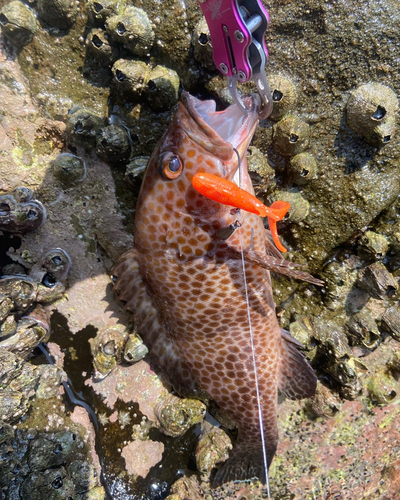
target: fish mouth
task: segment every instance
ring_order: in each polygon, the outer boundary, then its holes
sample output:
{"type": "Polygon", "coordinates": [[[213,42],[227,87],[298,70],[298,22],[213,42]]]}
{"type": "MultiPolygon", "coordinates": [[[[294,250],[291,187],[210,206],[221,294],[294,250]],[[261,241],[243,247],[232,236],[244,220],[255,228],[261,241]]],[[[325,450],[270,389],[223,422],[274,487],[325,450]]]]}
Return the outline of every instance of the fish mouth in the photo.
{"type": "Polygon", "coordinates": [[[237,104],[233,104],[222,111],[216,111],[216,103],[212,100],[208,100],[202,101],[192,96],[186,92],[182,92],[182,99],[191,117],[197,123],[197,131],[189,130],[189,135],[204,148],[223,161],[227,161],[231,160],[236,150],[242,162],[259,122],[258,110],[260,103],[259,98],[256,94],[242,97],[243,102],[248,110],[248,114],[244,114],[237,104]]]}

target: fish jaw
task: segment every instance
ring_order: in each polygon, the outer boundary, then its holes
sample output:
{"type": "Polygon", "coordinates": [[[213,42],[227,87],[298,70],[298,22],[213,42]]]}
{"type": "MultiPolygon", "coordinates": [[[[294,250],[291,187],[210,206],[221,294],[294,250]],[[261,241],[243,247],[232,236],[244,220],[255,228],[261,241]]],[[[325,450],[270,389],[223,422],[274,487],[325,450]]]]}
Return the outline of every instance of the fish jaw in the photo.
{"type": "MultiPolygon", "coordinates": [[[[257,101],[255,96],[245,96],[244,101],[249,110],[246,116],[235,103],[222,111],[216,111],[216,103],[212,100],[201,101],[187,93],[183,93],[182,100],[186,107],[188,113],[197,127],[196,133],[190,133],[197,143],[218,158],[224,163],[224,168],[209,172],[237,183],[239,178],[238,173],[239,166],[238,155],[242,168],[242,175],[248,177],[247,168],[245,157],[247,150],[257,128],[259,121],[257,110],[257,101]]],[[[248,183],[251,187],[250,178],[248,183]]]]}

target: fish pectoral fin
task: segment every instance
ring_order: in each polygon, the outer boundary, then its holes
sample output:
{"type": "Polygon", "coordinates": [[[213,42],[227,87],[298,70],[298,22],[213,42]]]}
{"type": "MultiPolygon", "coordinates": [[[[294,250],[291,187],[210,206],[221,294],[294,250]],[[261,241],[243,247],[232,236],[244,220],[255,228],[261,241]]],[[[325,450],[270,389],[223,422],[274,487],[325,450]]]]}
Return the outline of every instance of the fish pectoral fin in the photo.
{"type": "Polygon", "coordinates": [[[302,266],[300,265],[286,260],[281,257],[277,258],[271,255],[262,256],[256,252],[250,250],[244,252],[244,259],[272,272],[284,275],[293,278],[299,279],[320,286],[324,286],[324,282],[303,271],[297,269],[302,266]]]}
{"type": "Polygon", "coordinates": [[[282,329],[282,344],[283,346],[281,370],[281,377],[279,385],[279,391],[289,399],[296,400],[311,397],[315,394],[317,379],[313,370],[306,360],[302,353],[296,348],[302,345],[297,341],[286,331],[282,329]]]}

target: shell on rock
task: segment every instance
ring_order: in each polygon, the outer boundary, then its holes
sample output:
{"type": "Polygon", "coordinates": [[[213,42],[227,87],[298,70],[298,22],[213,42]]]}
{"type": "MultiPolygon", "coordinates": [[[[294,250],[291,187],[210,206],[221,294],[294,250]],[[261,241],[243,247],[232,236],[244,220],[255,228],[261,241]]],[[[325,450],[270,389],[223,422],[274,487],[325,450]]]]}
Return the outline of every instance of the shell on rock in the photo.
{"type": "Polygon", "coordinates": [[[282,200],[287,202],[291,205],[288,213],[284,220],[292,222],[299,222],[305,219],[308,215],[310,206],[308,201],[297,191],[277,190],[271,195],[272,201],[282,200]]]}
{"type": "Polygon", "coordinates": [[[117,42],[122,43],[124,47],[135,55],[142,57],[147,56],[153,45],[155,36],[151,23],[144,9],[128,6],[122,14],[113,16],[107,19],[105,23],[105,28],[113,40],[117,42]]]}
{"type": "Polygon", "coordinates": [[[199,62],[207,69],[211,71],[216,70],[216,67],[213,58],[213,48],[211,40],[210,33],[207,23],[204,17],[202,17],[195,27],[192,37],[191,41],[193,49],[194,58],[199,62]]]}
{"type": "Polygon", "coordinates": [[[146,98],[151,108],[158,111],[167,110],[174,106],[178,100],[179,82],[179,76],[175,71],[160,65],[159,65],[150,71],[145,82],[146,98]]]}
{"type": "Polygon", "coordinates": [[[64,186],[67,187],[74,184],[74,183],[83,181],[86,176],[86,165],[83,159],[73,154],[69,153],[60,153],[57,157],[52,163],[53,169],[53,173],[56,178],[61,181],[64,186]]]}
{"type": "Polygon", "coordinates": [[[87,108],[81,108],[72,111],[68,118],[66,132],[69,142],[90,149],[95,145],[97,135],[104,125],[104,119],[89,109],[87,108]]]}
{"type": "Polygon", "coordinates": [[[125,0],[88,0],[86,4],[86,8],[88,15],[88,22],[94,26],[100,27],[103,26],[106,20],[113,15],[117,15],[122,13],[125,7],[125,0]]]}
{"type": "Polygon", "coordinates": [[[374,317],[370,311],[366,310],[362,310],[352,316],[351,316],[346,325],[349,330],[351,336],[354,344],[361,344],[365,347],[372,349],[376,347],[381,340],[381,335],[374,317]]]}
{"type": "Polygon", "coordinates": [[[125,174],[125,178],[131,186],[135,186],[138,179],[142,181],[147,165],[150,158],[149,156],[139,156],[132,159],[127,165],[125,174]]]}
{"type": "Polygon", "coordinates": [[[142,61],[135,61],[123,59],[119,59],[114,64],[112,68],[113,78],[113,82],[118,93],[122,93],[127,97],[137,100],[141,95],[144,89],[145,81],[150,70],[149,66],[142,61]]]}
{"type": "Polygon", "coordinates": [[[129,363],[133,363],[138,361],[143,358],[149,353],[148,349],[138,334],[132,332],[129,336],[124,349],[124,360],[129,363]]]}
{"type": "Polygon", "coordinates": [[[273,146],[276,152],[283,156],[294,156],[304,151],[308,147],[310,136],[310,128],[307,123],[297,116],[293,115],[286,115],[284,118],[274,125],[273,130],[273,146]]]}
{"type": "Polygon", "coordinates": [[[104,30],[100,29],[94,28],[89,33],[86,38],[85,43],[87,49],[102,66],[107,67],[111,66],[118,59],[120,52],[119,48],[115,43],[110,42],[108,34],[104,30]]]}
{"type": "Polygon", "coordinates": [[[373,297],[377,299],[382,299],[394,296],[398,289],[398,285],[397,281],[391,273],[386,268],[381,262],[376,262],[360,270],[358,277],[357,284],[358,286],[369,293],[373,297]]]}
{"type": "Polygon", "coordinates": [[[19,0],[15,0],[4,5],[0,12],[0,26],[3,33],[12,43],[18,47],[22,47],[32,41],[38,27],[34,13],[28,6],[19,0]]]}
{"type": "Polygon", "coordinates": [[[395,131],[396,125],[396,116],[399,106],[398,98],[391,88],[375,82],[370,82],[359,87],[351,93],[346,107],[347,119],[347,123],[353,131],[365,138],[368,143],[377,146],[382,146],[388,143],[391,139],[395,131]]]}
{"type": "Polygon", "coordinates": [[[290,78],[280,74],[269,74],[268,78],[273,104],[273,110],[269,117],[271,120],[278,121],[285,115],[293,110],[296,104],[298,96],[296,86],[290,78]]]}
{"type": "Polygon", "coordinates": [[[379,234],[372,231],[366,231],[366,233],[360,238],[359,242],[358,251],[358,255],[365,260],[369,261],[373,260],[374,261],[385,259],[384,258],[389,248],[389,243],[385,236],[379,234]]]}
{"type": "Polygon", "coordinates": [[[16,186],[18,187],[14,188],[13,193],[12,193],[16,201],[20,203],[23,203],[31,201],[33,197],[33,190],[25,186],[16,186]]]}
{"type": "Polygon", "coordinates": [[[100,158],[101,158],[112,164],[118,163],[122,161],[126,161],[129,157],[131,149],[131,142],[128,130],[124,127],[112,124],[100,130],[96,138],[96,152],[100,158]]]}
{"type": "Polygon", "coordinates": [[[61,29],[68,29],[74,24],[78,11],[78,3],[74,0],[38,0],[37,7],[38,14],[42,20],[43,20],[51,26],[61,29]]]}
{"type": "Polygon", "coordinates": [[[400,311],[398,306],[392,306],[385,311],[381,319],[383,324],[385,328],[390,334],[396,340],[400,341],[400,311]]]}
{"type": "Polygon", "coordinates": [[[89,340],[93,360],[94,370],[94,377],[99,380],[101,380],[107,376],[122,360],[124,348],[127,338],[126,332],[120,327],[116,326],[100,331],[95,338],[89,340]]]}
{"type": "Polygon", "coordinates": [[[155,412],[162,428],[163,432],[167,435],[175,437],[183,435],[191,426],[203,420],[206,413],[206,408],[205,404],[198,400],[192,399],[181,399],[171,395],[170,398],[156,405],[155,412]]]}
{"type": "Polygon", "coordinates": [[[291,158],[287,167],[288,172],[290,181],[299,186],[305,185],[311,180],[315,180],[317,177],[317,173],[318,169],[316,160],[311,154],[302,152],[298,154],[291,158]]]}
{"type": "Polygon", "coordinates": [[[0,294],[9,298],[13,301],[13,306],[12,310],[22,314],[29,309],[36,301],[37,293],[37,285],[34,280],[26,276],[25,277],[19,276],[5,276],[0,279],[0,294]]]}
{"type": "Polygon", "coordinates": [[[31,200],[25,203],[20,203],[10,194],[0,195],[0,230],[7,231],[16,234],[21,234],[23,235],[39,228],[46,221],[46,211],[42,203],[37,200],[31,200]]]}

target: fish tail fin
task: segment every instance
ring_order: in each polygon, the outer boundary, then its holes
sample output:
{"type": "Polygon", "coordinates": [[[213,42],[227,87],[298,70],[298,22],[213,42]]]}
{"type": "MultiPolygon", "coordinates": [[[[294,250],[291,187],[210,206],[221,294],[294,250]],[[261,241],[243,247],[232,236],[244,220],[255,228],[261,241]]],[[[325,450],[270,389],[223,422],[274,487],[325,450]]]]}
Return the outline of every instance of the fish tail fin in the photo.
{"type": "MultiPolygon", "coordinates": [[[[264,484],[266,483],[266,473],[269,472],[265,470],[263,449],[260,442],[251,444],[239,439],[234,448],[229,458],[216,473],[212,483],[214,488],[231,481],[242,481],[257,478],[264,484]]],[[[268,467],[269,468],[275,454],[277,446],[277,437],[273,441],[266,444],[266,448],[268,467]]]]}

